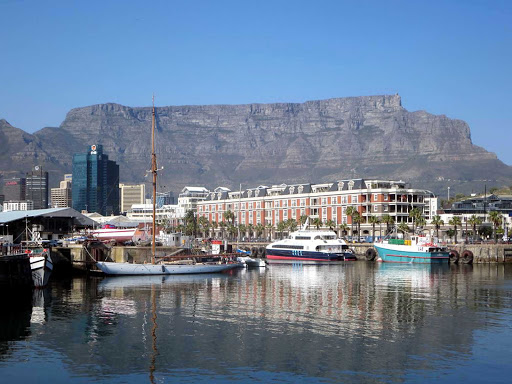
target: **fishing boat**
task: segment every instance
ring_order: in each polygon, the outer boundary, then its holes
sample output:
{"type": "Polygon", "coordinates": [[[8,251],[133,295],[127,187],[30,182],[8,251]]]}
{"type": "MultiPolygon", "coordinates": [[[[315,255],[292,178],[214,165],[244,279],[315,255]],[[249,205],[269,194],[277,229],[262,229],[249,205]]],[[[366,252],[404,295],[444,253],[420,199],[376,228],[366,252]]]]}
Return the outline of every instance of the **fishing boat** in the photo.
{"type": "Polygon", "coordinates": [[[266,248],[266,257],[269,263],[276,263],[299,262],[317,264],[323,262],[328,262],[350,260],[356,260],[355,255],[344,240],[337,237],[336,233],[332,231],[322,230],[307,230],[308,222],[306,222],[302,229],[291,233],[289,237],[269,244],[266,248]]]}
{"type": "Polygon", "coordinates": [[[413,235],[410,240],[389,238],[374,243],[373,245],[377,253],[377,261],[397,263],[423,263],[425,264],[449,262],[449,250],[444,246],[440,245],[436,239],[429,236],[425,236],[413,235]]]}
{"type": "Polygon", "coordinates": [[[220,257],[218,261],[212,261],[198,262],[193,258],[171,262],[163,260],[156,262],[156,190],[158,169],[155,148],[155,114],[154,99],[153,99],[151,140],[152,144],[151,165],[153,192],[152,254],[151,263],[138,264],[138,263],[97,261],[96,265],[104,274],[117,276],[124,275],[168,275],[191,274],[213,273],[226,271],[240,266],[240,263],[232,263],[224,262],[220,257]]]}
{"type": "Polygon", "coordinates": [[[36,248],[32,249],[27,249],[30,259],[30,264],[32,276],[33,283],[35,288],[41,288],[45,287],[48,283],[51,274],[53,270],[53,262],[51,258],[49,249],[45,248],[36,248]]]}

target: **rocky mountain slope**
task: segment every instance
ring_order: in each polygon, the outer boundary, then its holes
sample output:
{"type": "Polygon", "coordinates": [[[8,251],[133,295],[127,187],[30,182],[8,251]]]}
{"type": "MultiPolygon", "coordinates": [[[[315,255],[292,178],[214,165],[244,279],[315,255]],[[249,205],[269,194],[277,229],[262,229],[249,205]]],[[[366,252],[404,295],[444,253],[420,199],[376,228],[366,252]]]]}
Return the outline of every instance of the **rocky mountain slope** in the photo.
{"type": "MultiPolygon", "coordinates": [[[[186,185],[201,185],[211,188],[221,185],[236,188],[241,183],[247,187],[265,184],[331,181],[353,177],[408,180],[415,187],[441,192],[448,184],[452,189],[467,192],[483,189],[483,184],[494,185],[511,184],[512,168],[499,161],[496,155],[472,144],[469,126],[463,121],[430,114],[424,111],[410,112],[403,108],[399,95],[376,96],[343,98],[297,103],[157,107],[157,145],[158,163],[165,168],[160,174],[160,186],[176,191],[186,185]]],[[[0,121],[0,172],[13,169],[22,170],[36,162],[42,162],[56,173],[70,171],[72,154],[85,151],[89,144],[103,144],[105,152],[120,164],[122,182],[142,182],[150,163],[151,107],[134,108],[113,104],[103,104],[70,110],[60,128],[45,128],[31,135],[0,121]]]]}

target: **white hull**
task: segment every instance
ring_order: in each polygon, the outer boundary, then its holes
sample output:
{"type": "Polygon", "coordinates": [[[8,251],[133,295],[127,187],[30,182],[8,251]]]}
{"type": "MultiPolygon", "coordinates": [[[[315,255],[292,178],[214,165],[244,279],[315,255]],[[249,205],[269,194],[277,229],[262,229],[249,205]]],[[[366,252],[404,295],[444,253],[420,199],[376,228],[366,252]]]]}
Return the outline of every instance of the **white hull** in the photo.
{"type": "Polygon", "coordinates": [[[136,229],[113,229],[105,228],[107,229],[102,229],[91,232],[92,235],[99,240],[114,240],[120,242],[128,241],[132,241],[135,234],[136,229]]]}
{"type": "Polygon", "coordinates": [[[207,263],[187,264],[141,264],[127,263],[105,262],[97,262],[96,264],[101,271],[107,275],[169,275],[190,274],[213,273],[221,272],[239,267],[241,265],[236,263],[228,264],[211,264],[207,263]]]}
{"type": "Polygon", "coordinates": [[[52,261],[50,256],[30,256],[30,264],[31,268],[34,287],[39,288],[46,286],[50,277],[53,267],[52,261]]]}
{"type": "Polygon", "coordinates": [[[264,268],[267,266],[266,262],[262,259],[257,259],[249,257],[245,256],[247,257],[238,257],[237,260],[245,264],[246,267],[251,268],[264,268]]]}

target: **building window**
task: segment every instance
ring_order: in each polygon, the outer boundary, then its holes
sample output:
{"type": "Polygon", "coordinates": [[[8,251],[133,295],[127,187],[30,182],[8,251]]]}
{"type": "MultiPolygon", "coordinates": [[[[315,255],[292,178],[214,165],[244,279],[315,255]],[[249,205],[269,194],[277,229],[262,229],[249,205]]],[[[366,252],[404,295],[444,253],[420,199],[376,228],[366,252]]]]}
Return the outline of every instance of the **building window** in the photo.
{"type": "Polygon", "coordinates": [[[343,189],[344,183],[342,182],[338,182],[338,191],[342,191],[343,189]]]}
{"type": "Polygon", "coordinates": [[[356,195],[352,195],[351,200],[352,205],[353,203],[357,203],[358,201],[358,196],[356,195]]]}
{"type": "Polygon", "coordinates": [[[324,224],[327,220],[327,208],[323,207],[325,208],[322,208],[322,221],[324,224]]]}
{"type": "Polygon", "coordinates": [[[344,195],[346,196],[342,196],[341,199],[341,203],[343,204],[347,204],[348,202],[348,196],[344,195]]]}
{"type": "Polygon", "coordinates": [[[384,212],[388,212],[388,206],[386,205],[384,205],[384,212]]]}
{"type": "Polygon", "coordinates": [[[283,200],[282,203],[283,205],[282,206],[286,208],[288,206],[287,202],[288,204],[288,200],[283,200]]]}
{"type": "Polygon", "coordinates": [[[283,220],[287,220],[288,218],[288,210],[286,209],[284,210],[283,211],[283,220]]]}
{"type": "Polygon", "coordinates": [[[388,194],[384,194],[384,201],[388,201],[388,194]]]}
{"type": "Polygon", "coordinates": [[[303,191],[304,188],[301,184],[298,188],[298,192],[300,195],[303,191]]]}
{"type": "Polygon", "coordinates": [[[374,201],[378,201],[378,194],[376,193],[373,194],[373,199],[374,201]]]}
{"type": "Polygon", "coordinates": [[[376,205],[374,205],[373,209],[374,207],[373,211],[375,212],[378,212],[378,206],[376,205]]]}
{"type": "Polygon", "coordinates": [[[327,199],[328,198],[324,197],[322,199],[322,205],[327,205],[327,199]]]}

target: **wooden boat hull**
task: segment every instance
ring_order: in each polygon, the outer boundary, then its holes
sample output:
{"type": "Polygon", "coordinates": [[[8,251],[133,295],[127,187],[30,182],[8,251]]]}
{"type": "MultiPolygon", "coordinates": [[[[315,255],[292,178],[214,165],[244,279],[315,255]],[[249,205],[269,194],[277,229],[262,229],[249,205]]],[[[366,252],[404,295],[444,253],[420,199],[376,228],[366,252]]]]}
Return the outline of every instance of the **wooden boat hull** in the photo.
{"type": "Polygon", "coordinates": [[[172,275],[191,274],[214,273],[223,272],[232,269],[240,267],[239,263],[221,264],[198,263],[196,264],[141,264],[127,263],[105,262],[97,262],[96,264],[101,271],[107,275],[172,275]]]}

